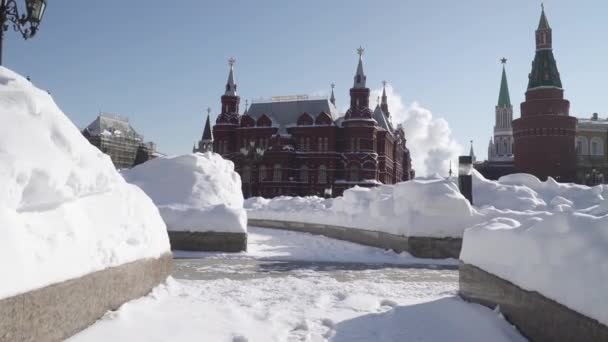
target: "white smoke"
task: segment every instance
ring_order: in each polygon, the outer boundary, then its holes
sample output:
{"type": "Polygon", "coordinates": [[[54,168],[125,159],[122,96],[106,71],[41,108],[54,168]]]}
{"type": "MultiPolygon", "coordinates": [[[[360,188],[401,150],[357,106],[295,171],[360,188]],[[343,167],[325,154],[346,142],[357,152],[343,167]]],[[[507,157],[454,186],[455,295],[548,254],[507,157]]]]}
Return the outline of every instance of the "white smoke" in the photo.
{"type": "MultiPolygon", "coordinates": [[[[412,164],[417,176],[425,176],[437,173],[446,177],[452,160],[452,168],[456,173],[457,165],[457,158],[464,150],[463,146],[456,142],[451,135],[451,130],[447,121],[442,118],[434,118],[431,111],[414,102],[407,107],[404,103],[401,96],[395,92],[391,85],[387,85],[386,90],[391,118],[393,125],[402,124],[404,129],[408,147],[411,154],[412,164]]],[[[382,93],[382,87],[371,92],[370,100],[376,100],[382,93]]]]}

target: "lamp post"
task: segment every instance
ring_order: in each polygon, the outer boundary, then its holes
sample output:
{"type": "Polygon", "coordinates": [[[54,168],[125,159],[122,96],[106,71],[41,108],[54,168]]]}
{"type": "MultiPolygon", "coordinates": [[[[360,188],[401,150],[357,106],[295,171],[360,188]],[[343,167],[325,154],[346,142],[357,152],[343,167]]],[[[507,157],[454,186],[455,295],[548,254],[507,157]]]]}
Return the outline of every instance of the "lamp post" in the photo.
{"type": "Polygon", "coordinates": [[[472,183],[472,178],[473,160],[472,156],[459,156],[458,182],[459,187],[460,191],[464,197],[468,199],[471,204],[473,204],[472,183]]]}
{"type": "Polygon", "coordinates": [[[46,0],[25,0],[26,8],[26,14],[20,15],[16,1],[17,0],[0,0],[0,65],[2,65],[2,48],[4,37],[4,32],[6,32],[10,26],[16,31],[20,32],[25,40],[33,37],[36,33],[45,11],[46,7],[46,0]]]}
{"type": "Polygon", "coordinates": [[[258,163],[263,158],[264,154],[264,149],[255,147],[255,142],[251,141],[249,145],[240,149],[240,152],[244,158],[245,161],[249,168],[248,190],[248,197],[252,197],[252,185],[251,185],[253,177],[252,178],[253,168],[254,164],[258,163]]]}

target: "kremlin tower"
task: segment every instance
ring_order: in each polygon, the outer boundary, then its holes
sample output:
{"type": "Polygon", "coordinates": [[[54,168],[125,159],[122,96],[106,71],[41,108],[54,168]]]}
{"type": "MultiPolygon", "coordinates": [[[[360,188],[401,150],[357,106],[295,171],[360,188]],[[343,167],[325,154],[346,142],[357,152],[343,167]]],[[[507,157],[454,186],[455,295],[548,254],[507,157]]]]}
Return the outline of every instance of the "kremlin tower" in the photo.
{"type": "Polygon", "coordinates": [[[575,133],[577,122],[577,118],[569,116],[569,101],[564,98],[564,91],[552,49],[552,32],[543,8],[538,28],[536,32],[536,52],[529,78],[528,87],[525,96],[525,100],[521,105],[521,118],[513,120],[514,146],[514,157],[515,169],[519,172],[530,173],[543,180],[552,177],[561,182],[574,181],[576,164],[575,133]]]}

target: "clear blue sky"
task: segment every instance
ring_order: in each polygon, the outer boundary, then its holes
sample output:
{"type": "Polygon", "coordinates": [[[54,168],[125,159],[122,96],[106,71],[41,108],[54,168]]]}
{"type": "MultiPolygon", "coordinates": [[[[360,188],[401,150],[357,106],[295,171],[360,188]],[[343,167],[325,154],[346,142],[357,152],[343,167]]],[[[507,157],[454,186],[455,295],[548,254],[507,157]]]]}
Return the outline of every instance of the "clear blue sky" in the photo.
{"type": "MultiPolygon", "coordinates": [[[[408,103],[414,100],[449,122],[455,137],[462,145],[474,138],[476,151],[485,158],[487,142],[491,135],[500,78],[499,57],[509,57],[508,74],[511,97],[518,117],[534,52],[534,33],[540,14],[540,1],[526,0],[492,1],[487,0],[371,1],[289,1],[111,0],[101,1],[51,0],[39,33],[33,40],[23,41],[15,32],[8,32],[4,47],[4,65],[32,78],[36,84],[50,91],[59,105],[80,128],[94,119],[99,110],[126,115],[138,131],[157,143],[161,151],[172,154],[187,152],[202,133],[205,108],[210,105],[217,112],[227,73],[227,57],[237,57],[236,77],[242,99],[317,92],[327,89],[335,81],[339,106],[346,103],[356,65],[355,48],[362,44],[366,49],[365,66],[369,86],[376,88],[386,78],[408,103]]],[[[596,111],[607,115],[608,43],[608,2],[604,0],[550,0],[544,2],[554,39],[554,50],[572,114],[585,117],[596,111]]]]}

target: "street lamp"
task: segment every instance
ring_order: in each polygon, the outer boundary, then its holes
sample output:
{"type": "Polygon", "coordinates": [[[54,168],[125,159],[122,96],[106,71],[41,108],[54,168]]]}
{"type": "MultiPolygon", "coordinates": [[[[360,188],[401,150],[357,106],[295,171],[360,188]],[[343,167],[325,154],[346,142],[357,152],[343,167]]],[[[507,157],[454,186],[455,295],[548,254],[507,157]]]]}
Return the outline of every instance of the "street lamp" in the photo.
{"type": "Polygon", "coordinates": [[[473,204],[472,183],[473,160],[472,156],[468,156],[459,156],[458,182],[460,191],[464,197],[468,199],[471,204],[473,204]]]}
{"type": "Polygon", "coordinates": [[[0,0],[0,65],[2,65],[2,49],[4,34],[11,25],[15,31],[19,31],[26,40],[33,37],[36,33],[39,25],[43,17],[46,7],[46,0],[25,0],[27,14],[19,15],[18,7],[16,1],[17,0],[0,0]]]}

